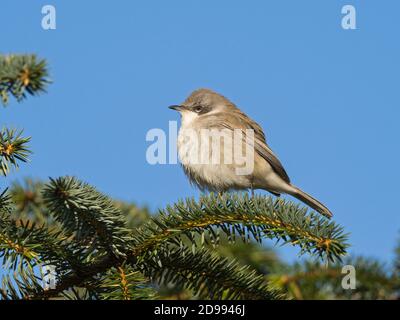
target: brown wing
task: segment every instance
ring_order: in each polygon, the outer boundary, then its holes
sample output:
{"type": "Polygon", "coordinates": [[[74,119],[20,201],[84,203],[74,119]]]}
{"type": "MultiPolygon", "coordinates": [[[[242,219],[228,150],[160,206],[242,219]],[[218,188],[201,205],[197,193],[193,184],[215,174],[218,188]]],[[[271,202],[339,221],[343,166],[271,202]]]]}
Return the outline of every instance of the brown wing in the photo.
{"type": "Polygon", "coordinates": [[[288,183],[290,183],[290,179],[284,168],[280,162],[279,160],[268,146],[266,143],[262,143],[256,140],[255,141],[255,149],[258,154],[262,157],[271,165],[273,169],[282,179],[288,183]]]}
{"type": "MultiPolygon", "coordinates": [[[[282,179],[288,183],[290,183],[290,179],[284,168],[281,163],[277,157],[269,147],[265,140],[265,135],[261,127],[256,123],[239,110],[236,112],[228,114],[218,114],[204,115],[202,121],[207,123],[208,127],[220,128],[237,129],[253,129],[255,137],[254,146],[256,152],[270,164],[273,169],[282,179]]],[[[243,136],[245,137],[245,132],[243,132],[243,136]]]]}

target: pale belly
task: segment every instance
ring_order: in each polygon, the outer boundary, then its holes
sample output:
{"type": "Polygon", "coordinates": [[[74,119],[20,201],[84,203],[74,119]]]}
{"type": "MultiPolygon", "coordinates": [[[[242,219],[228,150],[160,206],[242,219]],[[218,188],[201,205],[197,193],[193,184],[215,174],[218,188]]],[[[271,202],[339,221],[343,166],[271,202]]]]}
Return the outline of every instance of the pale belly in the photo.
{"type": "Polygon", "coordinates": [[[178,154],[184,170],[191,182],[198,186],[202,190],[206,189],[216,191],[224,191],[232,189],[246,189],[251,188],[252,174],[241,174],[238,168],[244,166],[238,164],[234,157],[229,158],[234,154],[232,144],[225,143],[224,148],[216,147],[211,144],[205,148],[201,143],[192,139],[185,135],[180,131],[178,138],[178,154]],[[229,157],[225,156],[229,153],[229,157]]]}

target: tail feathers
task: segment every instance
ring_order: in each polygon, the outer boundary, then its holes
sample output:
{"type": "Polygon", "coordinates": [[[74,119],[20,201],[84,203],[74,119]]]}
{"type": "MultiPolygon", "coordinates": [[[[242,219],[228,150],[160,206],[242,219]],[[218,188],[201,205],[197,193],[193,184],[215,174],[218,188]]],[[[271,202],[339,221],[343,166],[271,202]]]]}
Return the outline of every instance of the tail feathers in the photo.
{"type": "Polygon", "coordinates": [[[315,210],[325,216],[329,218],[331,218],[333,215],[330,210],[326,207],[320,202],[308,194],[304,192],[298,188],[294,186],[293,185],[294,191],[290,194],[295,197],[315,210]]]}

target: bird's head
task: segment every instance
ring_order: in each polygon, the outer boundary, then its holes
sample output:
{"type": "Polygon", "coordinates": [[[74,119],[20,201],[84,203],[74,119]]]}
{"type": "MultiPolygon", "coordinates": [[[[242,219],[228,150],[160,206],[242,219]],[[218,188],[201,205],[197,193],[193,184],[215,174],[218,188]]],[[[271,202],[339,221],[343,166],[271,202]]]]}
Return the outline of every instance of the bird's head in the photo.
{"type": "Polygon", "coordinates": [[[187,99],[183,103],[179,105],[173,105],[168,108],[181,112],[182,118],[189,117],[191,118],[206,115],[213,114],[211,113],[227,112],[231,110],[234,106],[228,99],[221,95],[209,89],[198,89],[191,93],[187,99]]]}

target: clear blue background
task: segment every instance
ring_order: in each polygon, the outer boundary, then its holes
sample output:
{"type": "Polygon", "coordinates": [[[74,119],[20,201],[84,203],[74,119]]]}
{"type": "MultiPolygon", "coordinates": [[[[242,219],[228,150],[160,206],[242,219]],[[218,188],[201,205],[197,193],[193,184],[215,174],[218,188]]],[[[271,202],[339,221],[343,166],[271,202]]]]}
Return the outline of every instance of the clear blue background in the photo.
{"type": "MultiPolygon", "coordinates": [[[[4,183],[27,176],[45,179],[49,176],[76,175],[114,197],[149,206],[154,210],[185,196],[196,196],[200,193],[190,186],[179,165],[148,165],[144,154],[149,144],[144,137],[150,128],[168,129],[168,121],[178,119],[178,115],[166,107],[171,104],[179,103],[193,90],[200,87],[211,88],[225,95],[261,124],[266,132],[269,144],[281,159],[294,183],[323,201],[335,214],[334,219],[350,233],[351,252],[390,261],[400,225],[399,210],[399,88],[400,63],[399,21],[400,1],[226,1],[42,1],[2,0],[0,6],[0,53],[35,53],[48,60],[53,83],[48,89],[48,94],[26,100],[21,104],[12,101],[9,107],[1,110],[1,125],[25,129],[25,134],[33,137],[31,147],[34,152],[29,165],[24,165],[4,183]],[[41,27],[41,7],[46,4],[54,4],[57,10],[57,31],[44,31],[41,27]],[[341,7],[349,2],[357,8],[357,30],[342,30],[341,25],[341,7]]],[[[297,249],[279,249],[284,258],[291,260],[296,257],[297,249]]]]}

